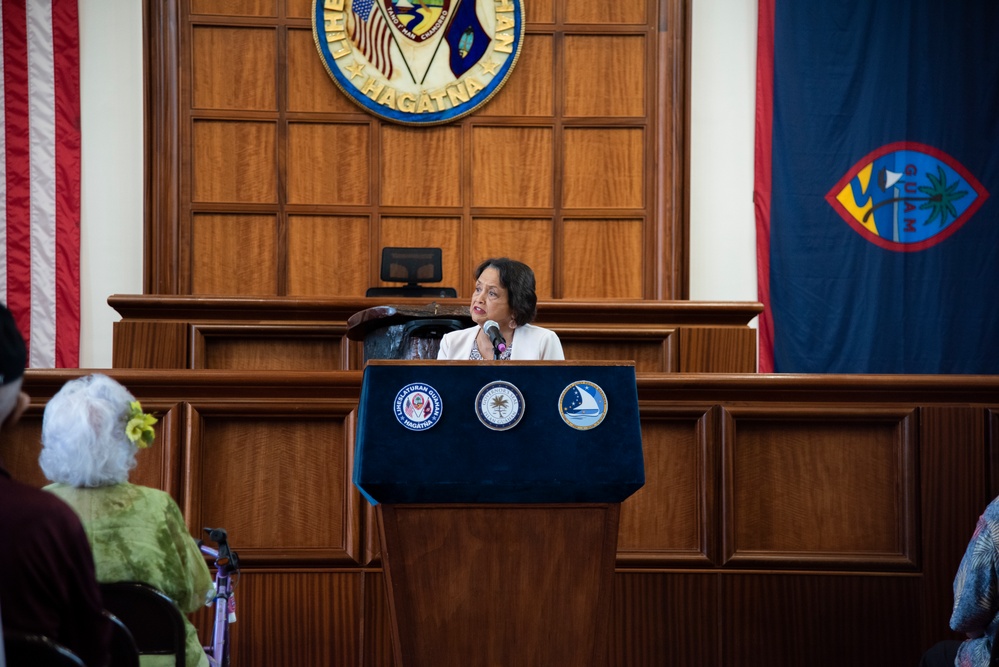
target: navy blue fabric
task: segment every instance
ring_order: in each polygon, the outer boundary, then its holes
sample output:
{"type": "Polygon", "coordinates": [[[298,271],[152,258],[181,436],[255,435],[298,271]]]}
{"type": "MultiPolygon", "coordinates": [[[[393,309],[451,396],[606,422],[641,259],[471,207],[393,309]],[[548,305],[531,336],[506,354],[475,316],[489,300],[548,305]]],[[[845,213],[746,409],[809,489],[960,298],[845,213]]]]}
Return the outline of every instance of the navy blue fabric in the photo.
{"type": "MultiPolygon", "coordinates": [[[[925,0],[769,0],[774,8],[772,156],[772,195],[770,217],[770,304],[773,313],[774,369],[779,372],[852,373],[999,373],[999,313],[995,297],[999,279],[999,77],[999,3],[963,0],[944,2],[925,0]],[[849,171],[881,147],[907,141],[929,146],[951,158],[984,187],[982,206],[945,240],[920,250],[899,251],[877,245],[849,225],[825,197],[849,171]]],[[[975,192],[955,201],[966,205],[975,192]]]]}
{"type": "Polygon", "coordinates": [[[437,364],[403,362],[389,365],[369,364],[365,369],[360,399],[353,482],[371,503],[468,503],[621,502],[644,484],[644,466],[634,366],[590,366],[571,364],[449,362],[437,364]],[[519,424],[506,431],[493,431],[481,423],[475,412],[476,396],[485,385],[500,379],[516,386],[524,397],[525,411],[519,424]],[[580,430],[568,426],[559,415],[559,399],[566,386],[585,379],[602,387],[608,406],[605,420],[590,430],[580,430]],[[419,433],[407,429],[395,418],[394,399],[403,386],[416,382],[427,384],[439,393],[443,406],[440,420],[432,427],[419,433]]]}

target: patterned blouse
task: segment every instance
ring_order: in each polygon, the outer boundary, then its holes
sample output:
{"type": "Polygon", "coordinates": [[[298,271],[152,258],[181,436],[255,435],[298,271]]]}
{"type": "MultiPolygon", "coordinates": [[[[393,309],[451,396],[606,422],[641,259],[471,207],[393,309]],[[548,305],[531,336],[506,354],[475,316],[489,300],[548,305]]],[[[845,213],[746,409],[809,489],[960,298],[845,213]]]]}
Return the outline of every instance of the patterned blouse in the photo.
{"type": "Polygon", "coordinates": [[[969,638],[959,646],[956,663],[960,667],[988,667],[990,660],[990,644],[999,623],[999,498],[993,500],[979,519],[954,581],[954,606],[949,625],[953,630],[967,634],[969,638]]]}
{"type": "MultiPolygon", "coordinates": [[[[179,508],[170,495],[157,489],[126,483],[106,487],[80,488],[59,484],[52,484],[44,488],[66,501],[80,516],[94,553],[97,581],[102,582],[141,581],[156,587],[170,597],[184,613],[188,614],[204,606],[214,584],[207,566],[194,539],[190,535],[179,508]]],[[[208,661],[193,624],[185,618],[187,634],[186,667],[207,667],[208,661]]],[[[162,659],[172,666],[173,656],[142,656],[141,667],[163,664],[162,659]]]]}
{"type": "MultiPolygon", "coordinates": [[[[473,342],[471,352],[469,358],[471,360],[484,360],[478,348],[478,345],[473,342]]],[[[500,354],[499,360],[509,360],[512,352],[512,343],[500,354]]]]}

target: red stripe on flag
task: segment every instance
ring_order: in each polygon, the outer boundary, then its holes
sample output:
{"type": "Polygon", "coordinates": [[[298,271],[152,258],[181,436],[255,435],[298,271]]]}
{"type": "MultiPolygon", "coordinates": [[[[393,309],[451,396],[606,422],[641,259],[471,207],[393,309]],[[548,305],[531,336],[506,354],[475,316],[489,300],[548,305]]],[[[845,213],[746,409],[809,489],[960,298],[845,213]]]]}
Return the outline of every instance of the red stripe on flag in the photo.
{"type": "Polygon", "coordinates": [[[759,371],[763,373],[774,372],[774,338],[772,310],[770,300],[770,226],[772,183],[772,135],[774,79],[774,24],[775,0],[760,0],[758,24],[755,147],[755,171],[754,200],[757,236],[758,298],[765,307],[758,320],[759,338],[759,371]]]}
{"type": "Polygon", "coordinates": [[[52,11],[54,57],[56,156],[56,233],[57,241],[55,274],[56,292],[56,367],[73,368],[79,365],[80,320],[80,200],[81,149],[78,4],[76,0],[53,0],[52,11]]]}
{"type": "Polygon", "coordinates": [[[5,170],[6,190],[5,211],[7,274],[7,291],[4,298],[26,340],[30,344],[31,273],[30,230],[30,198],[28,80],[26,22],[25,4],[23,0],[3,3],[3,70],[4,76],[5,170]]]}

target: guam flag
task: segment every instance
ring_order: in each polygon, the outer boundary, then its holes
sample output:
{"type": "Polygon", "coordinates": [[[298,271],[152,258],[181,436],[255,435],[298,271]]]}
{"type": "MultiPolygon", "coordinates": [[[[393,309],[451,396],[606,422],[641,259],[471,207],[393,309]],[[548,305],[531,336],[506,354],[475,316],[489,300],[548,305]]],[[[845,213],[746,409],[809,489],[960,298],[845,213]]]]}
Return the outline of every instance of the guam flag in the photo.
{"type": "Polygon", "coordinates": [[[999,84],[999,3],[983,1],[889,0],[760,0],[757,85],[756,177],[755,193],[760,299],[766,305],[760,323],[761,371],[832,373],[999,373],[999,84]]]}

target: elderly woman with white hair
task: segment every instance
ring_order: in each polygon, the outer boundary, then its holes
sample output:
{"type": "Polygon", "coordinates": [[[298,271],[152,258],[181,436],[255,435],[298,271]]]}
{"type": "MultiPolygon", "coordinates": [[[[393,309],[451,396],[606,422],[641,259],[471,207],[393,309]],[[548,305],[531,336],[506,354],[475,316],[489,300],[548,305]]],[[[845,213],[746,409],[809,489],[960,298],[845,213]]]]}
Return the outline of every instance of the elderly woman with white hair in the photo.
{"type": "MultiPolygon", "coordinates": [[[[39,462],[43,472],[54,483],[44,488],[71,505],[80,516],[93,550],[97,578],[99,582],[142,581],[155,587],[171,597],[186,614],[203,607],[213,587],[212,577],[195,541],[189,533],[179,508],[170,495],[158,489],[130,484],[127,476],[136,463],[136,452],[152,444],[154,417],[145,413],[133,395],[118,382],[100,373],[68,381],[46,405],[42,426],[42,447],[39,462]]],[[[186,665],[190,667],[209,665],[194,625],[187,620],[186,665]]],[[[155,664],[165,656],[142,656],[143,667],[155,664]]]]}

